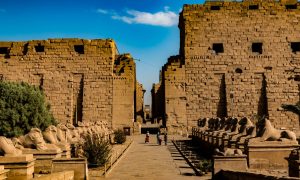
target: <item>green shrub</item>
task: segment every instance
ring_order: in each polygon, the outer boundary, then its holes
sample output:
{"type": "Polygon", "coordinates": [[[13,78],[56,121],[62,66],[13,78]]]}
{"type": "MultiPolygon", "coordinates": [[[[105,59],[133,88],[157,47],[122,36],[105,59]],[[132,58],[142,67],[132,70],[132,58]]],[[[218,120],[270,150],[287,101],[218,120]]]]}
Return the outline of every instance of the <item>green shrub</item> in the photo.
{"type": "Polygon", "coordinates": [[[20,136],[29,132],[31,128],[35,127],[39,128],[43,130],[50,125],[55,125],[56,122],[53,116],[50,112],[50,105],[46,103],[44,94],[38,87],[32,86],[23,82],[22,83],[4,82],[0,82],[0,135],[8,137],[20,136]]]}
{"type": "Polygon", "coordinates": [[[126,140],[126,136],[124,132],[125,131],[123,131],[119,129],[115,131],[114,132],[114,142],[118,144],[123,144],[126,140]]]}
{"type": "Polygon", "coordinates": [[[84,156],[86,157],[89,164],[89,165],[96,166],[102,166],[109,161],[109,159],[111,155],[111,149],[110,142],[105,140],[97,135],[98,134],[94,134],[92,135],[88,134],[88,135],[84,137],[84,142],[83,146],[84,156]]]}
{"type": "Polygon", "coordinates": [[[204,173],[211,172],[212,170],[212,162],[209,160],[204,159],[200,160],[198,164],[196,166],[198,169],[204,173]]]}

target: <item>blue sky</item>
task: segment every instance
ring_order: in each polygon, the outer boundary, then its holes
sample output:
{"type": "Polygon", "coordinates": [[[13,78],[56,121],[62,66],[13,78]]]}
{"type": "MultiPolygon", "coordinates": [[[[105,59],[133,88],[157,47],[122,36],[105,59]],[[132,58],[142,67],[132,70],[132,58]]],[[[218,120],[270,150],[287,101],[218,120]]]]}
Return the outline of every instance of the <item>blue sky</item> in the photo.
{"type": "Polygon", "coordinates": [[[178,14],[184,4],[196,4],[203,3],[203,0],[84,0],[86,1],[79,0],[12,0],[4,1],[0,2],[0,17],[1,21],[0,36],[0,41],[18,41],[36,39],[61,38],[84,38],[88,39],[111,38],[115,40],[120,53],[131,53],[134,58],[141,61],[136,61],[137,67],[137,80],[142,83],[147,91],[145,95],[145,104],[151,103],[151,95],[150,91],[153,83],[157,83],[159,79],[159,71],[169,56],[178,54],[179,46],[178,14]]]}

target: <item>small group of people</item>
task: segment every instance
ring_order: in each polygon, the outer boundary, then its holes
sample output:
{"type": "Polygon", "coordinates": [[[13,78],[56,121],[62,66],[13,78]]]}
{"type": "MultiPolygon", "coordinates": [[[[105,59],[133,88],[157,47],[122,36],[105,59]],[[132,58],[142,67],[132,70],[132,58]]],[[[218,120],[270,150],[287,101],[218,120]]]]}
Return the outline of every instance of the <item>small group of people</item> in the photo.
{"type": "MultiPolygon", "coordinates": [[[[159,130],[156,136],[157,140],[157,144],[160,145],[161,145],[163,140],[162,138],[162,134],[160,134],[159,130]]],[[[150,135],[149,131],[147,131],[145,139],[145,143],[149,143],[150,139],[150,135]]],[[[166,145],[167,145],[168,137],[167,132],[166,131],[163,135],[164,140],[165,144],[166,145]]]]}

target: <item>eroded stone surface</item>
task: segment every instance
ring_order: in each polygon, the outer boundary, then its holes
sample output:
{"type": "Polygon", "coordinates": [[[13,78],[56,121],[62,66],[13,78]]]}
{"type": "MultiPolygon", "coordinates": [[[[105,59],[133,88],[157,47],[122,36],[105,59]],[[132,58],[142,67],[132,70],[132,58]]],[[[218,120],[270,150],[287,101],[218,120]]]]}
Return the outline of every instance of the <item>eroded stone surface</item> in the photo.
{"type": "Polygon", "coordinates": [[[136,86],[135,67],[135,63],[133,59],[129,54],[119,55],[114,41],[110,39],[103,40],[99,39],[92,40],[78,39],[50,39],[46,40],[36,40],[20,42],[0,42],[0,48],[7,50],[0,54],[0,66],[2,70],[0,75],[0,79],[6,81],[26,82],[32,85],[38,86],[45,92],[47,100],[51,105],[54,117],[63,123],[70,122],[74,124],[78,124],[78,122],[94,122],[100,120],[109,122],[109,127],[120,128],[123,126],[131,126],[134,119],[135,111],[135,90],[136,86]]]}
{"type": "Polygon", "coordinates": [[[300,11],[297,1],[265,1],[261,0],[251,1],[208,1],[203,4],[184,5],[179,21],[180,37],[180,51],[179,56],[171,57],[162,69],[161,82],[153,87],[154,96],[165,94],[158,104],[165,104],[165,110],[160,113],[170,128],[174,123],[178,126],[183,122],[184,126],[189,128],[196,125],[198,118],[235,116],[239,118],[244,116],[251,117],[255,115],[261,116],[268,115],[270,120],[276,128],[299,129],[299,121],[297,115],[290,112],[285,112],[280,109],[281,104],[295,104],[299,99],[299,64],[297,60],[300,54],[296,44],[300,42],[298,23],[300,11]],[[156,90],[158,85],[165,93],[160,93],[156,90]]]}

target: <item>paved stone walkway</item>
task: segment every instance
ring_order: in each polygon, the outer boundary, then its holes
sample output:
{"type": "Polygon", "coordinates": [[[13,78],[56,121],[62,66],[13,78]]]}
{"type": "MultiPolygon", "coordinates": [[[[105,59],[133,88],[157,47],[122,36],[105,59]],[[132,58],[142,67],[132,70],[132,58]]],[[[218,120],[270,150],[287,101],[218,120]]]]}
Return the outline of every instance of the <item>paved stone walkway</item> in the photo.
{"type": "Polygon", "coordinates": [[[200,178],[196,176],[189,176],[194,173],[179,154],[180,153],[175,152],[171,142],[168,143],[168,146],[162,145],[160,146],[156,144],[156,135],[151,135],[149,144],[145,144],[144,141],[145,135],[134,136],[134,142],[126,153],[114,168],[111,172],[105,179],[112,180],[120,179],[121,180],[141,179],[168,180],[188,179],[191,180],[200,178]]]}

